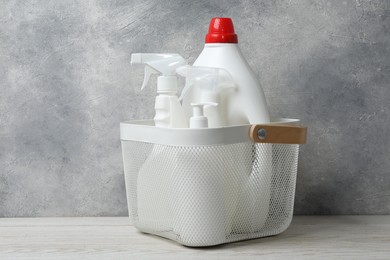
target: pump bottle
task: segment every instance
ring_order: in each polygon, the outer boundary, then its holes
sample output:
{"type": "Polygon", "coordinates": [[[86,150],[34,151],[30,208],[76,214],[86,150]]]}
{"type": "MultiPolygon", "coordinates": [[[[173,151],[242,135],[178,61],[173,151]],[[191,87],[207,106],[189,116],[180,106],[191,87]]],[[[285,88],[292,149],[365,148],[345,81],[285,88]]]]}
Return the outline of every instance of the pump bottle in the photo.
{"type": "Polygon", "coordinates": [[[204,116],[208,118],[208,127],[213,128],[227,126],[227,108],[225,100],[228,93],[235,93],[236,86],[230,74],[226,70],[219,68],[192,66],[187,65],[178,68],[176,71],[178,75],[185,77],[186,83],[179,100],[183,100],[193,88],[200,92],[198,103],[217,103],[218,106],[205,105],[204,110],[204,116]]]}
{"type": "Polygon", "coordinates": [[[191,105],[193,108],[193,115],[190,119],[190,128],[208,128],[208,119],[204,114],[204,110],[206,106],[209,106],[214,107],[218,106],[218,103],[208,102],[204,103],[192,103],[191,105]]]}
{"type": "MultiPolygon", "coordinates": [[[[236,86],[231,76],[225,69],[208,67],[186,66],[177,68],[176,72],[187,80],[181,95],[180,99],[184,98],[194,89],[199,90],[200,94],[199,99],[200,103],[191,103],[193,110],[193,115],[190,119],[190,128],[201,128],[208,127],[212,128],[225,126],[227,118],[225,101],[228,94],[235,94],[236,86]]],[[[198,200],[199,210],[209,209],[220,210],[221,205],[223,205],[223,212],[218,213],[223,215],[225,236],[228,236],[232,231],[234,215],[236,213],[239,191],[244,182],[245,172],[251,172],[251,162],[238,164],[230,159],[231,154],[237,154],[238,158],[247,159],[237,147],[227,146],[219,154],[219,159],[224,162],[217,167],[211,167],[215,162],[211,161],[207,156],[199,157],[198,153],[194,153],[190,150],[186,151],[185,156],[192,159],[197,158],[201,161],[207,163],[212,170],[210,173],[208,168],[204,177],[197,172],[197,178],[210,179],[206,182],[211,183],[214,176],[219,176],[219,180],[213,184],[213,188],[208,187],[212,190],[217,189],[221,191],[218,195],[220,199],[215,201],[218,205],[212,205],[211,202],[206,200],[202,203],[198,200]],[[247,169],[242,169],[244,165],[247,169]]],[[[183,190],[203,190],[205,194],[207,190],[203,187],[197,187],[196,184],[202,182],[193,182],[188,188],[183,190]]],[[[210,217],[207,224],[221,222],[221,220],[210,217]]],[[[210,211],[210,216],[221,216],[214,212],[210,211]]],[[[181,194],[182,200],[189,197],[181,194]]],[[[216,232],[215,230],[205,227],[206,230],[216,232]]],[[[192,197],[197,198],[198,196],[195,192],[192,197]]],[[[215,223],[210,226],[216,226],[215,223]]],[[[188,215],[187,218],[192,219],[188,215]]]]}
{"type": "MultiPolygon", "coordinates": [[[[231,222],[227,226],[228,217],[225,211],[226,196],[224,190],[225,184],[223,178],[225,174],[223,166],[225,161],[223,155],[217,157],[213,156],[209,149],[180,149],[177,153],[177,160],[173,173],[173,189],[174,199],[173,208],[174,221],[173,232],[180,235],[181,243],[190,244],[194,243],[194,238],[205,244],[217,244],[225,240],[227,235],[231,232],[231,222]]],[[[190,128],[200,131],[208,127],[208,119],[204,114],[204,107],[218,107],[217,103],[208,102],[206,103],[192,103],[193,114],[190,120],[190,128]]]]}

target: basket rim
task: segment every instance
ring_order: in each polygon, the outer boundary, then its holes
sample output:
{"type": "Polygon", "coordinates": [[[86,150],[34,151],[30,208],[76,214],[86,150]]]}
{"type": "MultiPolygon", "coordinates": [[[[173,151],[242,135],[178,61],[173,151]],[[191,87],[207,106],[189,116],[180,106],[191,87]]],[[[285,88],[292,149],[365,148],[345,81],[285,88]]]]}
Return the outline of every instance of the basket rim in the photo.
{"type": "MultiPolygon", "coordinates": [[[[250,124],[232,126],[216,128],[203,128],[199,129],[183,128],[164,128],[154,127],[154,120],[131,120],[131,121],[120,122],[120,137],[121,141],[133,141],[176,146],[195,146],[218,145],[224,145],[247,142],[253,142],[250,137],[249,133],[252,125],[250,124]]],[[[287,124],[298,123],[300,119],[279,118],[275,118],[268,124],[287,124]]]]}

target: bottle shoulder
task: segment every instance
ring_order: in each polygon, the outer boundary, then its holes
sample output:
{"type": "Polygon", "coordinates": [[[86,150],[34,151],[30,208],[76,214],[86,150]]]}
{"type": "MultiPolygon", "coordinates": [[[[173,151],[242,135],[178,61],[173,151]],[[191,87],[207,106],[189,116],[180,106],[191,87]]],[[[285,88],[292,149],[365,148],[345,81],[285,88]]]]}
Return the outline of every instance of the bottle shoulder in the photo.
{"type": "Polygon", "coordinates": [[[250,122],[269,122],[269,115],[264,93],[259,80],[257,76],[250,67],[245,58],[242,54],[237,44],[207,44],[193,65],[196,66],[202,66],[220,68],[226,69],[231,75],[237,86],[237,90],[234,95],[229,96],[228,118],[230,123],[242,122],[244,119],[250,122]],[[245,102],[245,106],[240,105],[245,102]],[[234,104],[230,103],[234,101],[234,104]]]}
{"type": "Polygon", "coordinates": [[[203,50],[199,56],[194,63],[194,66],[202,66],[217,67],[227,69],[234,78],[238,75],[244,74],[247,77],[249,73],[251,76],[255,76],[253,72],[242,53],[237,44],[206,44],[203,50]]]}

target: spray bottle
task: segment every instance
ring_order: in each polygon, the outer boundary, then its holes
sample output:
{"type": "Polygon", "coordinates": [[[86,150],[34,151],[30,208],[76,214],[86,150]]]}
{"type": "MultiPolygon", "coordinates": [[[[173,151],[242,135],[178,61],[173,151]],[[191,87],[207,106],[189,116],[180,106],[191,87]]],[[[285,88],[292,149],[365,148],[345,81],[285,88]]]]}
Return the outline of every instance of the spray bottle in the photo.
{"type": "MultiPolygon", "coordinates": [[[[170,180],[170,176],[164,175],[158,169],[163,168],[168,162],[166,160],[167,147],[156,144],[143,164],[138,173],[137,183],[138,225],[142,228],[152,228],[158,231],[164,231],[171,230],[173,226],[169,199],[172,191],[170,180]]],[[[145,64],[145,72],[143,84],[141,90],[145,88],[151,75],[154,74],[161,74],[157,80],[157,95],[155,101],[155,113],[154,121],[156,127],[171,128],[183,128],[187,127],[186,119],[183,112],[181,105],[176,95],[178,84],[175,69],[186,64],[185,60],[177,54],[137,53],[131,55],[131,64],[145,64]]],[[[170,158],[173,165],[175,158],[170,158]]]]}
{"type": "Polygon", "coordinates": [[[135,53],[131,55],[131,64],[146,64],[143,84],[140,90],[143,90],[147,84],[151,75],[160,73],[163,74],[157,78],[157,95],[155,102],[155,111],[156,113],[154,118],[155,126],[159,127],[174,128],[183,128],[187,127],[186,119],[183,110],[176,94],[178,87],[176,72],[176,68],[185,65],[186,61],[180,55],[176,54],[141,53],[135,53]]]}
{"type": "Polygon", "coordinates": [[[235,90],[236,88],[235,84],[230,74],[225,70],[220,68],[200,67],[191,66],[190,65],[179,67],[176,71],[178,74],[186,78],[186,83],[179,100],[183,100],[192,89],[196,88],[200,93],[198,104],[205,104],[204,109],[204,116],[208,118],[208,127],[212,128],[225,126],[227,123],[227,113],[226,115],[227,108],[225,100],[228,90],[235,90]],[[206,105],[209,103],[215,103],[219,106],[206,105]]]}

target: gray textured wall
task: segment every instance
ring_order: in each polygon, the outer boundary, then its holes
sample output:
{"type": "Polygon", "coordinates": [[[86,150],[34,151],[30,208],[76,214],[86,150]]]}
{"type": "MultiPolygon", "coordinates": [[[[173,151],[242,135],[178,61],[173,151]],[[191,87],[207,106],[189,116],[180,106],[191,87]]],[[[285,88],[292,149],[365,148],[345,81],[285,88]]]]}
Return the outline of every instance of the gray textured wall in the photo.
{"type": "Polygon", "coordinates": [[[0,216],[91,216],[126,215],[127,211],[119,136],[119,122],[129,119],[152,118],[153,112],[154,90],[139,91],[143,70],[129,67],[130,53],[135,52],[178,52],[193,62],[201,50],[210,17],[228,16],[233,18],[242,51],[261,80],[273,115],[302,119],[309,128],[309,143],[301,149],[295,208],[296,214],[377,214],[390,213],[390,144],[389,140],[390,106],[390,5],[388,1],[273,1],[93,1],[4,1],[0,7],[0,216]]]}

